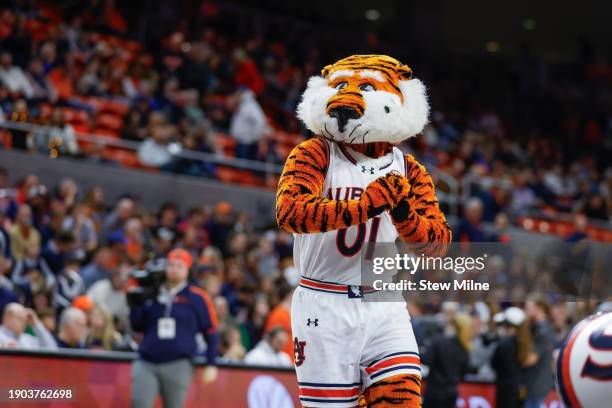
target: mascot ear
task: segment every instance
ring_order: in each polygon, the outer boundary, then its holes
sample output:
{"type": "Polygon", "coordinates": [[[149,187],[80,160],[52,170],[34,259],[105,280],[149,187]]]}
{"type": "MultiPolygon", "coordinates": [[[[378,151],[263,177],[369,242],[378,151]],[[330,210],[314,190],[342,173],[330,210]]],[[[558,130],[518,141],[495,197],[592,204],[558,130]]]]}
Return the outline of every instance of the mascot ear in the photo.
{"type": "Polygon", "coordinates": [[[321,72],[321,75],[326,78],[330,72],[333,67],[332,65],[328,65],[324,67],[321,72]]]}
{"type": "Polygon", "coordinates": [[[406,65],[401,64],[397,70],[399,77],[400,80],[411,80],[413,77],[412,69],[406,65]]]}

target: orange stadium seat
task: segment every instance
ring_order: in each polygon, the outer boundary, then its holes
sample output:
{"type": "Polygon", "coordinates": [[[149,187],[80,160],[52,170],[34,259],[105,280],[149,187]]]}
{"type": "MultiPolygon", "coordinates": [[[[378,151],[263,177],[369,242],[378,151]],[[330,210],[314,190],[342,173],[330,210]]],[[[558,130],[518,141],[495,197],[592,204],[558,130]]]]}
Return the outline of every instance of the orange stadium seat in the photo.
{"type": "Polygon", "coordinates": [[[260,178],[254,175],[252,171],[248,170],[242,170],[229,167],[225,166],[218,166],[216,170],[216,174],[218,178],[222,181],[228,183],[232,183],[248,185],[255,186],[264,186],[264,181],[260,178]]]}
{"type": "Polygon", "coordinates": [[[226,134],[220,133],[215,133],[214,137],[215,139],[215,144],[221,148],[223,152],[226,156],[235,157],[236,141],[230,136],[226,134]]]}
{"type": "Polygon", "coordinates": [[[70,124],[74,126],[78,124],[84,124],[88,122],[88,115],[87,111],[68,108],[67,107],[64,111],[66,121],[70,123],[70,124]]]}
{"type": "Polygon", "coordinates": [[[143,167],[140,162],[136,153],[132,151],[122,149],[114,148],[106,148],[103,156],[109,160],[111,160],[118,162],[127,167],[134,168],[139,168],[143,167]]]}
{"type": "Polygon", "coordinates": [[[118,139],[120,137],[120,133],[119,131],[101,127],[98,127],[94,129],[90,132],[96,135],[104,136],[118,139]]]}
{"type": "Polygon", "coordinates": [[[129,110],[129,105],[126,103],[112,100],[108,100],[101,108],[102,112],[112,113],[112,114],[120,116],[124,116],[129,110]]]}
{"type": "Polygon", "coordinates": [[[57,91],[60,98],[66,100],[70,99],[74,94],[72,83],[71,79],[68,77],[62,68],[54,68],[49,74],[49,78],[51,82],[57,91]]]}
{"type": "Polygon", "coordinates": [[[112,114],[102,113],[97,115],[97,119],[96,122],[97,126],[103,128],[108,129],[114,131],[118,131],[122,128],[123,124],[123,120],[121,116],[119,116],[112,114]]]}

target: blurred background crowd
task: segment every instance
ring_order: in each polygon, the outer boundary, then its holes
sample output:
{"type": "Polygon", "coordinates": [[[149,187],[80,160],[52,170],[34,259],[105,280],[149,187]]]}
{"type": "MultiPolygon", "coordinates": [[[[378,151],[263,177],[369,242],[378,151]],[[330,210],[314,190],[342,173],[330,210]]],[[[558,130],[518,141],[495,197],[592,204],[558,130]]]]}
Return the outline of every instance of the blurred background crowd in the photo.
{"type": "Polygon", "coordinates": [[[428,86],[433,113],[423,136],[402,145],[402,149],[416,153],[421,161],[447,175],[461,185],[463,195],[477,195],[483,202],[485,220],[491,221],[500,210],[520,214],[537,208],[555,214],[581,211],[593,220],[610,220],[612,171],[609,166],[612,132],[612,67],[608,57],[585,38],[574,39],[564,60],[539,57],[525,40],[509,53],[497,55],[499,43],[486,44],[486,54],[461,57],[443,48],[432,50],[416,45],[402,45],[365,25],[363,34],[355,38],[339,29],[320,30],[320,21],[255,11],[244,5],[210,2],[182,4],[172,7],[162,1],[143,12],[109,2],[39,2],[20,0],[1,10],[0,51],[0,116],[6,120],[51,125],[53,132],[6,131],[1,143],[8,147],[37,150],[56,156],[71,155],[131,166],[274,187],[275,178],[263,179],[259,173],[237,171],[179,154],[188,151],[281,164],[292,147],[308,135],[293,113],[308,79],[327,64],[350,53],[384,51],[406,62],[428,86]],[[132,152],[77,137],[84,132],[121,141],[143,142],[132,152]]]}
{"type": "MultiPolygon", "coordinates": [[[[8,126],[0,134],[0,146],[123,166],[273,187],[275,180],[253,171],[233,170],[200,157],[239,158],[281,165],[290,149],[308,136],[293,114],[308,78],[343,55],[374,50],[386,52],[408,63],[429,87],[432,109],[431,122],[421,136],[400,146],[461,185],[458,217],[453,224],[455,241],[508,241],[507,226],[535,209],[560,221],[570,217],[562,238],[572,242],[593,238],[591,226],[608,231],[612,209],[612,169],[609,158],[612,147],[612,61],[599,55],[587,40],[577,41],[573,58],[562,63],[543,61],[525,43],[512,59],[495,57],[495,44],[488,44],[488,57],[462,58],[442,51],[435,57],[368,32],[364,39],[340,30],[318,30],[322,22],[253,11],[246,5],[209,2],[175,5],[158,2],[143,14],[109,1],[67,2],[15,0],[0,8],[0,117],[3,123],[27,123],[49,126],[27,130],[8,126]],[[212,156],[192,156],[184,152],[201,152],[212,156]]],[[[15,183],[8,182],[10,169],[1,168],[0,179],[0,347],[12,347],[10,341],[3,342],[3,330],[32,334],[31,348],[70,347],[97,350],[134,350],[139,339],[129,328],[126,290],[132,284],[130,274],[179,246],[193,255],[192,280],[212,297],[219,321],[221,361],[290,366],[293,358],[289,309],[291,294],[299,278],[292,262],[292,236],[273,227],[256,228],[253,219],[224,202],[183,211],[170,199],[155,212],[145,210],[135,191],[110,204],[99,187],[86,192],[70,178],[44,186],[33,173],[15,183]]],[[[453,385],[447,379],[471,374],[491,379],[497,369],[506,372],[508,396],[529,377],[533,395],[551,387],[550,364],[551,353],[574,323],[596,310],[597,304],[565,303],[534,297],[516,304],[409,304],[426,363],[430,366],[430,381],[453,385]],[[448,372],[448,340],[465,351],[466,359],[448,372]]]]}

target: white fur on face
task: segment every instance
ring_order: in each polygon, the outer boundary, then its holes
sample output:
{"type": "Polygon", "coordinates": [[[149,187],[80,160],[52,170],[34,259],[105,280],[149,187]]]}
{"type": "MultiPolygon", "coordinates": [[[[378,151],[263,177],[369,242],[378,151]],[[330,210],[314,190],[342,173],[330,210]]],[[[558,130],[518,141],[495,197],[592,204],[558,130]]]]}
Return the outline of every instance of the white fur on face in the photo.
{"type": "Polygon", "coordinates": [[[327,101],[339,91],[330,87],[326,79],[318,76],[310,77],[307,87],[297,108],[297,115],[313,133],[335,141],[355,144],[377,142],[386,142],[397,144],[404,140],[414,136],[421,132],[428,121],[429,107],[425,87],[422,82],[417,79],[399,81],[399,87],[402,92],[404,103],[397,94],[384,91],[362,92],[365,103],[364,115],[357,119],[350,119],[345,128],[344,133],[339,131],[337,120],[326,113],[327,101]]]}
{"type": "Polygon", "coordinates": [[[329,81],[331,82],[340,77],[350,77],[354,75],[354,71],[350,70],[340,70],[333,72],[329,77],[329,81]]]}

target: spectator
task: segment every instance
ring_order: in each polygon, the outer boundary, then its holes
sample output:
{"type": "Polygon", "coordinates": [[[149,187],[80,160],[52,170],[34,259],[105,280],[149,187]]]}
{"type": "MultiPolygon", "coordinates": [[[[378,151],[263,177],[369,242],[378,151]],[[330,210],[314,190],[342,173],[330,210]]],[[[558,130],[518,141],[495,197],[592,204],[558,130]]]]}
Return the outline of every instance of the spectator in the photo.
{"type": "Polygon", "coordinates": [[[26,75],[29,82],[33,90],[32,99],[37,100],[49,101],[55,103],[58,97],[56,90],[44,71],[44,67],[41,60],[38,58],[33,58],[29,63],[26,75]]]}
{"type": "Polygon", "coordinates": [[[257,159],[258,144],[267,129],[266,119],[262,109],[256,99],[254,93],[250,90],[243,89],[235,93],[230,99],[230,106],[235,110],[231,120],[230,133],[237,142],[236,153],[236,157],[240,158],[253,160],[257,159]]]}
{"type": "Polygon", "coordinates": [[[9,276],[11,272],[12,268],[12,261],[1,253],[0,254],[0,287],[5,288],[9,290],[13,290],[14,286],[9,276]]]}
{"type": "Polygon", "coordinates": [[[470,198],[465,205],[465,215],[460,224],[456,234],[458,242],[483,242],[486,240],[484,231],[481,224],[483,211],[482,202],[477,198],[470,198]]]}
{"type": "Polygon", "coordinates": [[[114,232],[122,230],[126,221],[131,218],[134,212],[135,204],[133,200],[129,198],[122,198],[117,203],[114,211],[107,215],[103,222],[102,231],[102,235],[105,240],[109,239],[110,235],[114,232]]]}
{"type": "Polygon", "coordinates": [[[63,308],[70,306],[73,300],[83,293],[85,289],[82,279],[79,273],[79,263],[78,259],[71,259],[66,264],[57,277],[57,285],[55,298],[58,305],[63,308]]]}
{"type": "Polygon", "coordinates": [[[69,155],[77,155],[79,151],[76,135],[73,127],[65,121],[64,109],[60,107],[56,107],[53,111],[50,119],[47,124],[48,128],[42,128],[34,133],[32,143],[34,148],[42,152],[49,152],[53,158],[60,154],[69,155]]]}
{"type": "Polygon", "coordinates": [[[159,125],[149,125],[150,138],[148,138],[139,146],[138,153],[138,157],[141,163],[144,165],[152,167],[162,167],[171,163],[173,157],[168,145],[169,139],[169,127],[160,123],[159,125]]]}
{"type": "Polygon", "coordinates": [[[42,258],[46,261],[47,264],[56,275],[60,273],[64,267],[68,257],[78,255],[73,253],[75,241],[74,236],[71,232],[65,231],[61,231],[53,238],[47,242],[41,253],[42,258]]]}
{"type": "Polygon", "coordinates": [[[1,286],[0,287],[0,314],[1,316],[6,306],[7,305],[11,303],[18,303],[19,301],[18,297],[17,296],[13,291],[1,286]]]}
{"type": "Polygon", "coordinates": [[[242,345],[240,329],[237,327],[232,325],[225,328],[222,333],[220,345],[220,351],[222,358],[222,360],[232,362],[240,362],[244,360],[246,353],[245,347],[242,345]]]}
{"type": "Polygon", "coordinates": [[[464,375],[468,372],[469,364],[469,353],[471,349],[471,320],[469,316],[458,312],[453,317],[444,334],[433,340],[431,346],[423,356],[422,363],[430,368],[427,380],[428,391],[425,395],[423,407],[427,408],[431,407],[440,408],[455,408],[458,395],[458,386],[464,375]]]}
{"type": "Polygon", "coordinates": [[[110,273],[108,278],[101,279],[94,283],[88,290],[87,295],[95,304],[109,312],[125,325],[128,321],[130,308],[128,306],[126,292],[126,286],[129,272],[131,265],[127,263],[122,263],[118,268],[110,273]]]}
{"type": "Polygon", "coordinates": [[[0,56],[0,80],[5,87],[13,94],[19,94],[29,99],[34,96],[34,91],[22,69],[17,66],[13,65],[12,55],[8,52],[3,52],[0,56]]]}
{"type": "Polygon", "coordinates": [[[287,333],[288,337],[283,350],[288,355],[293,355],[293,341],[291,327],[291,306],[293,294],[293,289],[282,277],[275,282],[280,301],[271,311],[267,318],[264,330],[264,333],[269,333],[276,327],[280,327],[287,333]]]}
{"type": "Polygon", "coordinates": [[[13,258],[18,261],[24,258],[26,255],[27,248],[38,251],[40,250],[41,240],[40,234],[34,227],[31,206],[24,204],[19,207],[14,224],[10,231],[11,250],[13,258]]]}
{"type": "Polygon", "coordinates": [[[14,284],[29,293],[52,288],[55,284],[55,275],[46,262],[39,254],[39,248],[33,243],[27,250],[23,258],[15,262],[11,278],[14,284]]]}
{"type": "Polygon", "coordinates": [[[555,334],[550,322],[550,307],[548,302],[545,297],[538,295],[534,295],[529,297],[526,303],[526,313],[530,323],[533,340],[533,350],[527,357],[525,362],[526,368],[524,374],[526,389],[526,393],[525,408],[539,408],[543,403],[548,393],[553,386],[552,363],[553,350],[558,346],[555,343],[555,334]]]}
{"type": "Polygon", "coordinates": [[[278,275],[279,270],[278,266],[279,262],[277,253],[275,252],[273,240],[268,234],[260,238],[258,247],[254,254],[258,260],[257,270],[259,275],[263,278],[272,278],[278,275]]]}
{"type": "Polygon", "coordinates": [[[228,250],[227,245],[228,240],[233,228],[233,210],[231,205],[228,202],[222,201],[215,206],[215,211],[211,220],[208,225],[209,236],[212,244],[217,247],[221,251],[223,255],[227,255],[228,250]]]}
{"type": "Polygon", "coordinates": [[[234,51],[233,58],[237,65],[237,67],[234,81],[237,86],[244,86],[250,89],[255,95],[259,95],[263,90],[265,85],[258,68],[253,59],[249,57],[245,51],[241,49],[237,49],[234,51]]]}
{"type": "Polygon", "coordinates": [[[85,343],[86,348],[93,350],[101,350],[112,351],[125,350],[126,345],[125,345],[121,336],[115,329],[113,322],[112,315],[99,307],[95,307],[89,315],[90,325],[90,329],[87,337],[85,343]]]}
{"type": "MultiPolygon", "coordinates": [[[[264,326],[270,311],[269,305],[267,299],[262,295],[256,297],[252,304],[249,306],[249,310],[245,325],[245,329],[248,335],[247,349],[252,349],[262,338],[264,334],[264,326]]],[[[288,342],[291,342],[291,337],[288,342]]],[[[285,347],[285,352],[288,350],[285,347]]]]}
{"type": "Polygon", "coordinates": [[[57,344],[60,348],[74,348],[81,349],[85,348],[85,340],[88,332],[87,317],[85,313],[81,310],[73,307],[68,307],[61,313],[59,324],[59,333],[57,339],[56,338],[57,344]]]}
{"type": "Polygon", "coordinates": [[[493,354],[491,364],[496,373],[496,407],[501,408],[521,408],[521,396],[524,392],[522,380],[522,370],[524,362],[531,346],[531,340],[528,323],[526,325],[525,313],[521,308],[511,307],[500,313],[497,323],[500,334],[500,339],[493,354]]]}
{"type": "Polygon", "coordinates": [[[63,219],[62,229],[71,232],[75,238],[76,247],[90,253],[96,249],[98,245],[98,240],[96,227],[92,218],[91,217],[91,210],[88,204],[84,203],[78,203],[74,208],[71,215],[70,215],[63,219]]]}
{"type": "Polygon", "coordinates": [[[108,247],[100,247],[95,253],[93,261],[79,270],[85,287],[87,290],[95,283],[110,276],[114,262],[112,250],[108,247]]]}
{"type": "Polygon", "coordinates": [[[0,348],[13,348],[34,350],[43,348],[56,349],[56,343],[51,334],[40,321],[35,312],[31,309],[27,309],[17,303],[9,303],[4,309],[2,316],[2,325],[0,325],[0,348]],[[24,332],[28,324],[34,332],[34,336],[24,332]]]}
{"type": "Polygon", "coordinates": [[[246,364],[253,365],[259,365],[277,367],[292,367],[292,360],[288,354],[283,351],[284,350],[289,339],[288,333],[282,327],[275,327],[267,333],[254,349],[248,352],[244,360],[246,364]]]}

